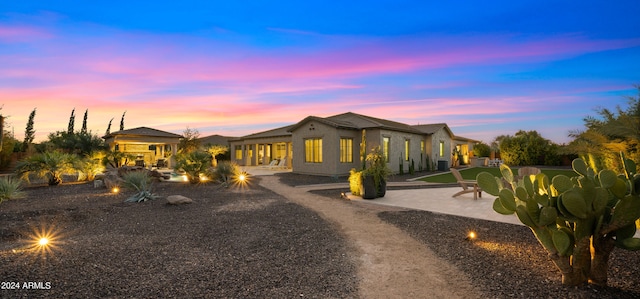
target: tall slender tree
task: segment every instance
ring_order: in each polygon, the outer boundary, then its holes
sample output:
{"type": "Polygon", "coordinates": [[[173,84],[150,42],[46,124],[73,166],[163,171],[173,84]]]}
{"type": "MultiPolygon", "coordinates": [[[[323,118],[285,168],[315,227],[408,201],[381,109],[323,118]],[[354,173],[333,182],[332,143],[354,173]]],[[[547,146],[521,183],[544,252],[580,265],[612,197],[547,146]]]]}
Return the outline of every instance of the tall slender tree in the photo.
{"type": "Polygon", "coordinates": [[[126,112],[127,111],[125,111],[122,116],[121,118],[120,127],[120,131],[124,130],[124,119],[126,112]]]}
{"type": "Polygon", "coordinates": [[[25,136],[23,144],[23,151],[27,152],[29,148],[34,139],[35,131],[33,127],[34,125],[34,120],[36,113],[36,108],[34,108],[32,112],[30,114],[26,127],[25,132],[25,136]]]}
{"type": "Polygon", "coordinates": [[[71,113],[71,115],[69,121],[68,128],[67,130],[68,134],[72,134],[74,133],[75,115],[75,108],[74,108],[71,113]]]}
{"type": "Polygon", "coordinates": [[[112,124],[113,118],[109,121],[108,125],[105,135],[109,135],[110,133],[111,126],[112,124]]]}
{"type": "Polygon", "coordinates": [[[86,134],[87,132],[87,123],[88,113],[88,109],[87,109],[84,114],[83,122],[81,132],[81,134],[86,134]]]}

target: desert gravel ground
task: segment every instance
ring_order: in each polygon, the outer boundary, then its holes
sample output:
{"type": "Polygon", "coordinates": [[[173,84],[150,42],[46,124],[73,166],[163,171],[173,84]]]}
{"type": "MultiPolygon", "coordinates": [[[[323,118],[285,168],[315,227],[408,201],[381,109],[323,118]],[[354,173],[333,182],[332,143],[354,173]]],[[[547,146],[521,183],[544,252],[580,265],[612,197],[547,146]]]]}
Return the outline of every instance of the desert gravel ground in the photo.
{"type": "Polygon", "coordinates": [[[127,190],[118,195],[109,194],[106,189],[94,189],[91,184],[70,184],[27,188],[27,198],[0,203],[0,276],[3,288],[0,292],[2,298],[307,298],[358,298],[356,264],[349,243],[334,224],[325,220],[316,213],[255,184],[247,189],[220,189],[215,185],[194,185],[162,182],[155,185],[154,193],[163,196],[179,194],[193,199],[195,203],[173,207],[161,199],[138,203],[122,203],[132,192],[127,190]],[[29,249],[30,236],[41,230],[52,231],[56,236],[52,252],[40,252],[29,249]]]}

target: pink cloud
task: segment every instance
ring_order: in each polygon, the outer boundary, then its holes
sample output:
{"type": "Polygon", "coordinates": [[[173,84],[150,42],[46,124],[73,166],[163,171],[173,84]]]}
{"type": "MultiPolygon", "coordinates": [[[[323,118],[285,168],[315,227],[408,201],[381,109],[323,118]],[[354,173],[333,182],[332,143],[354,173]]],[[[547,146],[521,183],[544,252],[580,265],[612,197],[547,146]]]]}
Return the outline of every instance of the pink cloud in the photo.
{"type": "Polygon", "coordinates": [[[22,26],[12,26],[4,25],[0,24],[0,42],[14,43],[15,42],[27,42],[31,41],[51,38],[53,34],[47,30],[40,27],[22,26]]]}

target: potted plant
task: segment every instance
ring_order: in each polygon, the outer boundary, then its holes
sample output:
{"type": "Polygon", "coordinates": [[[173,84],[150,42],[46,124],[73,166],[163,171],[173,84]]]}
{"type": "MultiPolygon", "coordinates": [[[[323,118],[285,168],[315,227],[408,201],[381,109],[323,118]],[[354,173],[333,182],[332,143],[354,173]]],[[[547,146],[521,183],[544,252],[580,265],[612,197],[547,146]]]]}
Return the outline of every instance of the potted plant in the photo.
{"type": "Polygon", "coordinates": [[[368,199],[372,199],[378,197],[383,197],[386,193],[386,181],[391,172],[391,170],[387,167],[384,155],[380,147],[376,147],[366,156],[366,167],[362,174],[362,182],[361,193],[363,198],[368,199]]]}

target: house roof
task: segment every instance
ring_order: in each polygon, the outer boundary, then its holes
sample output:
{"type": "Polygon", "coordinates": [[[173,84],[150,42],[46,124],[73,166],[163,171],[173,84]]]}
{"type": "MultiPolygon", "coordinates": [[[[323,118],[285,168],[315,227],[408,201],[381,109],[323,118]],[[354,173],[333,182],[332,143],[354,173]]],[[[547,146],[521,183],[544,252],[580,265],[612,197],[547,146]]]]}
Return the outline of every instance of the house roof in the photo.
{"type": "Polygon", "coordinates": [[[205,137],[199,138],[199,141],[204,145],[210,144],[213,145],[228,145],[230,139],[231,140],[237,138],[237,137],[222,136],[222,135],[215,134],[205,137]]]}
{"type": "Polygon", "coordinates": [[[388,120],[372,117],[351,112],[340,114],[324,118],[314,116],[310,116],[306,118],[294,125],[289,130],[290,132],[295,130],[309,121],[314,120],[330,126],[338,128],[359,130],[372,128],[385,129],[414,133],[423,133],[406,124],[388,120]]]}
{"type": "Polygon", "coordinates": [[[438,123],[434,124],[414,125],[413,128],[425,134],[431,135],[443,129],[453,138],[455,136],[451,130],[446,123],[438,123]]]}
{"type": "Polygon", "coordinates": [[[454,136],[454,138],[453,139],[457,141],[466,142],[476,143],[480,143],[481,141],[465,137],[459,136],[454,136]]]}
{"type": "Polygon", "coordinates": [[[130,129],[112,132],[104,136],[103,139],[114,137],[118,135],[140,136],[155,137],[181,138],[184,136],[172,133],[151,128],[145,127],[138,127],[136,128],[130,129]]]}
{"type": "Polygon", "coordinates": [[[283,137],[291,136],[292,134],[289,129],[294,125],[289,125],[287,126],[281,127],[252,134],[237,138],[231,139],[230,138],[231,141],[236,140],[240,140],[251,139],[262,138],[283,137]]]}

